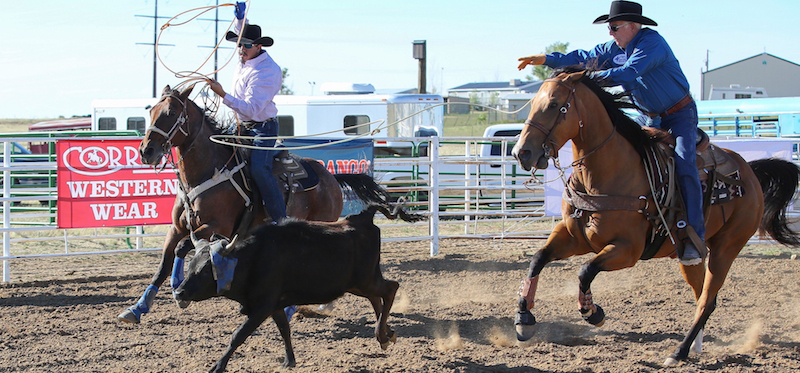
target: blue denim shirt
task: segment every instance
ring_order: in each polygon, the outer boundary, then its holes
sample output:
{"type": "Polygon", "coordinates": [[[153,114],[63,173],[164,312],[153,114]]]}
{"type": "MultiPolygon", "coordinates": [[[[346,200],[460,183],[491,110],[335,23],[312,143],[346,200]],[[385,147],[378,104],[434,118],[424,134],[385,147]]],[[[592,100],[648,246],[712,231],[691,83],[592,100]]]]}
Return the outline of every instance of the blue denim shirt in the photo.
{"type": "Polygon", "coordinates": [[[574,65],[583,65],[600,69],[595,75],[606,80],[607,84],[614,86],[619,85],[634,97],[637,104],[649,112],[661,113],[673,106],[689,93],[689,84],[681,69],[678,61],[666,41],[656,31],[649,28],[642,28],[624,49],[619,47],[613,40],[596,46],[591,50],[576,50],[564,55],[558,52],[547,55],[545,65],[552,68],[564,67],[574,65]]]}

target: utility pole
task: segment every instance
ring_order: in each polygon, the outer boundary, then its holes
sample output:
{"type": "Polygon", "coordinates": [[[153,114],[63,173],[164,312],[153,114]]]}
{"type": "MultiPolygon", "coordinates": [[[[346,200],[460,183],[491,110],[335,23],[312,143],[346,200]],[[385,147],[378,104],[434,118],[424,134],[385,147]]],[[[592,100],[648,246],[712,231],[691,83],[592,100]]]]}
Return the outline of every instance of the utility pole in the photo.
{"type": "MultiPolygon", "coordinates": [[[[216,3],[217,7],[215,9],[215,19],[199,19],[205,21],[212,21],[215,23],[215,27],[214,42],[212,46],[198,46],[204,48],[215,48],[219,42],[218,30],[220,21],[225,22],[232,22],[229,20],[220,20],[218,12],[219,12],[219,0],[217,0],[216,3]]],[[[234,49],[230,47],[223,47],[221,46],[214,50],[214,80],[218,80],[217,76],[218,64],[218,49],[234,49]]]]}
{"type": "Polygon", "coordinates": [[[426,94],[426,40],[414,40],[413,43],[413,58],[419,60],[418,85],[418,94],[426,94]]]}
{"type": "MultiPolygon", "coordinates": [[[[136,17],[153,18],[154,28],[154,36],[153,43],[135,43],[138,45],[153,45],[153,85],[152,92],[153,98],[159,97],[156,95],[157,89],[157,56],[156,52],[158,36],[158,18],[172,18],[170,17],[159,17],[157,9],[158,9],[158,0],[155,0],[155,8],[153,16],[135,15],[136,17]]],[[[169,44],[160,44],[163,46],[173,46],[175,45],[169,44]]]]}

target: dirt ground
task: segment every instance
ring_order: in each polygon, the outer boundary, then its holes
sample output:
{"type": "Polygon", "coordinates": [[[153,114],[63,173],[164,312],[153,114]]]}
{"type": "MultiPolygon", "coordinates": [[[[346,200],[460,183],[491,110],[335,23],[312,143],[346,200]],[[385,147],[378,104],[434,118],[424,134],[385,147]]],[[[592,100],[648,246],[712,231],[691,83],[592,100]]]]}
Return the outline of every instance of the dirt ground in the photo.
{"type": "MultiPolygon", "coordinates": [[[[388,321],[398,335],[397,343],[384,352],[373,336],[374,316],[367,300],[346,294],[329,314],[317,314],[314,307],[305,306],[290,323],[298,365],[291,372],[669,372],[784,372],[800,370],[800,262],[787,255],[762,255],[747,250],[736,260],[705,333],[704,353],[675,368],[665,369],[662,364],[686,333],[694,310],[692,292],[682,279],[676,260],[662,259],[641,262],[631,269],[598,275],[593,286],[594,299],[608,313],[605,325],[598,329],[583,322],[577,310],[577,269],[589,257],[577,257],[548,265],[542,274],[534,312],[539,322],[536,337],[522,345],[515,340],[513,326],[517,289],[528,268],[530,254],[542,241],[449,240],[442,243],[440,256],[430,258],[427,243],[384,243],[382,262],[385,277],[401,282],[400,293],[388,321]]],[[[235,328],[244,320],[234,302],[220,298],[194,304],[182,311],[173,303],[167,286],[162,287],[152,312],[144,316],[140,325],[118,323],[115,316],[138,299],[156,268],[157,254],[121,255],[11,261],[12,284],[0,285],[0,372],[205,372],[223,353],[235,328]]],[[[237,350],[228,367],[229,372],[278,372],[284,356],[283,344],[272,321],[268,320],[237,350]]]]}

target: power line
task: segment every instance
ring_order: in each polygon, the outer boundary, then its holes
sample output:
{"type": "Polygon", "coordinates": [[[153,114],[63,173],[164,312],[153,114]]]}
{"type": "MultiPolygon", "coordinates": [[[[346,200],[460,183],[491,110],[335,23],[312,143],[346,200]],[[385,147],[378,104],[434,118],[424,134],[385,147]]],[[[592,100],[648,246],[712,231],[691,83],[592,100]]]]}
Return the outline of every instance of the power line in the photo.
{"type": "MultiPolygon", "coordinates": [[[[153,88],[152,92],[153,98],[156,98],[157,86],[157,56],[156,52],[158,35],[158,24],[157,20],[160,18],[168,19],[172,17],[158,17],[158,0],[155,0],[154,16],[136,15],[134,17],[153,18],[154,28],[154,36],[153,43],[135,43],[138,45],[153,45],[153,88]]],[[[165,46],[173,46],[175,45],[169,44],[159,44],[165,46]]]]}
{"type": "Polygon", "coordinates": [[[231,20],[220,20],[218,12],[219,12],[219,0],[216,1],[215,18],[213,19],[197,19],[199,20],[208,21],[212,21],[215,23],[214,44],[211,46],[197,46],[203,48],[217,48],[214,52],[214,80],[218,80],[217,76],[218,64],[218,49],[234,49],[230,47],[216,47],[219,41],[218,30],[219,26],[219,22],[231,22],[231,20]]]}

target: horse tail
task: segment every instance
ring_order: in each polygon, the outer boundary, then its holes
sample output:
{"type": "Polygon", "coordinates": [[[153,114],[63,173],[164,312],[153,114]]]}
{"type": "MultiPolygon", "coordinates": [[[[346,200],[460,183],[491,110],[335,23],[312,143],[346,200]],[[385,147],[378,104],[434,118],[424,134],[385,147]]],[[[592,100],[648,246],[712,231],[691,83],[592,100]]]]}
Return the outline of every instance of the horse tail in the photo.
{"type": "Polygon", "coordinates": [[[339,184],[343,191],[348,191],[370,207],[366,209],[371,211],[371,216],[377,211],[381,211],[386,217],[393,220],[399,218],[407,222],[413,222],[423,220],[424,216],[406,211],[402,206],[402,202],[393,206],[390,200],[391,198],[388,192],[374,181],[372,177],[366,174],[336,174],[334,176],[339,184]]]}
{"type": "Polygon", "coordinates": [[[786,210],[793,199],[795,191],[800,180],[800,167],[791,162],[776,158],[770,158],[748,162],[759,181],[763,191],[765,204],[764,213],[759,229],[760,235],[766,233],[780,243],[789,246],[800,246],[800,235],[791,229],[786,215],[786,210]]]}
{"type": "Polygon", "coordinates": [[[390,196],[388,192],[374,181],[370,175],[364,174],[335,174],[334,176],[343,191],[348,191],[357,198],[367,204],[389,205],[390,196]]]}

